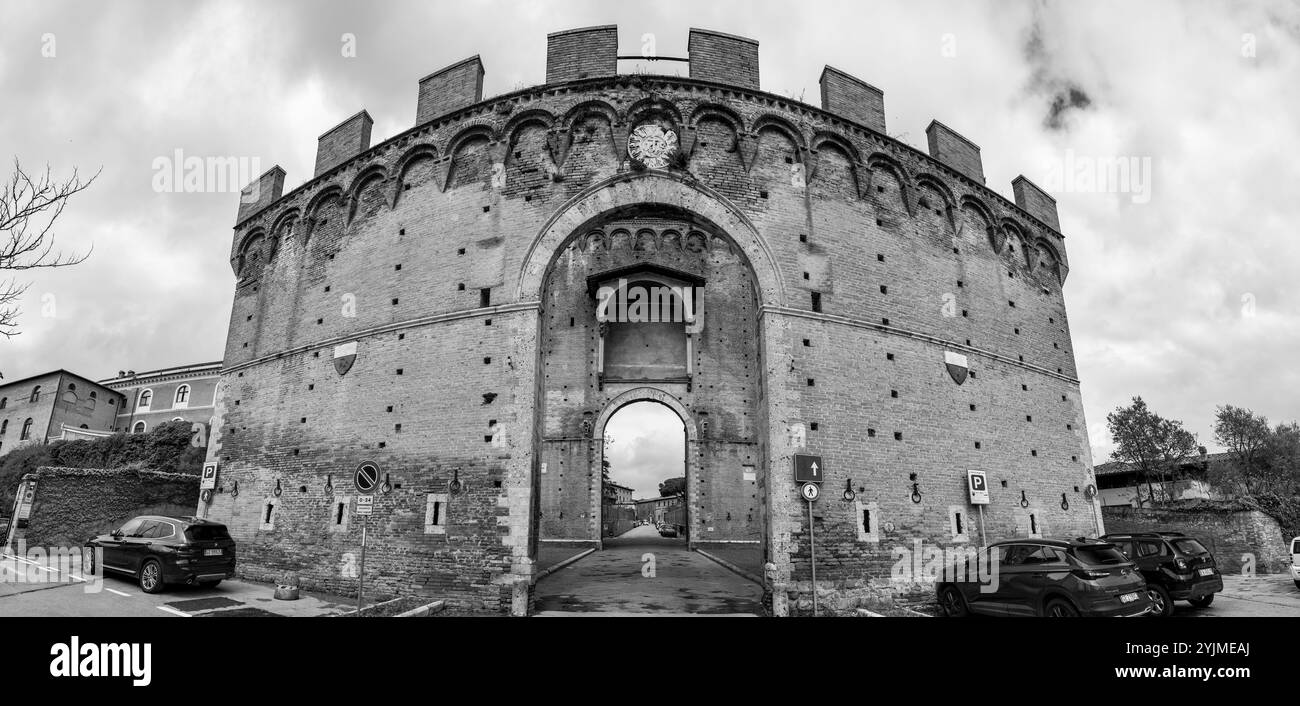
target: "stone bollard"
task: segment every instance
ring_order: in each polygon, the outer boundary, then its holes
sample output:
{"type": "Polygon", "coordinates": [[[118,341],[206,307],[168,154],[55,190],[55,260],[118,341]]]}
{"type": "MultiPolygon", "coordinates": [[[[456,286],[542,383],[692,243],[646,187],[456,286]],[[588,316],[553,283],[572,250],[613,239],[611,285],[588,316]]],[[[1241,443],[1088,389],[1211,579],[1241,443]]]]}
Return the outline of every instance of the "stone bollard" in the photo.
{"type": "Polygon", "coordinates": [[[281,579],[277,586],[273,597],[278,600],[298,600],[300,596],[299,579],[296,573],[286,573],[281,579]]]}

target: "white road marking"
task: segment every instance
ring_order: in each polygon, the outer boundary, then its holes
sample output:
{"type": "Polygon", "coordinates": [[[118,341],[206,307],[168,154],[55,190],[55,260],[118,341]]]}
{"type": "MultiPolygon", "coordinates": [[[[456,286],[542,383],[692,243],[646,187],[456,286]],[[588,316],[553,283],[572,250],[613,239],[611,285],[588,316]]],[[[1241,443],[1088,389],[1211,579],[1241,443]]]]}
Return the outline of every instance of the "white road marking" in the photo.
{"type": "Polygon", "coordinates": [[[157,606],[158,609],[163,611],[169,613],[182,617],[193,617],[189,614],[166,606],[157,606]]]}
{"type": "Polygon", "coordinates": [[[118,590],[105,587],[104,591],[105,590],[120,596],[129,597],[133,594],[131,594],[124,592],[118,590]]]}

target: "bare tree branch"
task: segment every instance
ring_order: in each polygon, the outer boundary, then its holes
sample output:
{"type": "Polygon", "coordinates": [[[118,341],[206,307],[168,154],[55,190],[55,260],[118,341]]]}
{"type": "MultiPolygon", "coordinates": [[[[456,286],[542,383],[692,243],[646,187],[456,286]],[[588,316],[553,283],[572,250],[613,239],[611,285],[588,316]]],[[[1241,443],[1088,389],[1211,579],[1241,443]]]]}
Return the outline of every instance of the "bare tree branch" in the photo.
{"type": "MultiPolygon", "coordinates": [[[[99,176],[102,170],[83,182],[76,169],[66,181],[54,180],[47,164],[44,174],[34,177],[25,172],[15,157],[12,177],[0,191],[0,274],[35,269],[73,266],[86,260],[93,250],[80,254],[68,255],[54,249],[53,228],[71,197],[87,189],[99,176]]],[[[9,338],[18,334],[17,322],[20,312],[17,302],[30,285],[10,277],[0,282],[0,335],[9,338]]]]}

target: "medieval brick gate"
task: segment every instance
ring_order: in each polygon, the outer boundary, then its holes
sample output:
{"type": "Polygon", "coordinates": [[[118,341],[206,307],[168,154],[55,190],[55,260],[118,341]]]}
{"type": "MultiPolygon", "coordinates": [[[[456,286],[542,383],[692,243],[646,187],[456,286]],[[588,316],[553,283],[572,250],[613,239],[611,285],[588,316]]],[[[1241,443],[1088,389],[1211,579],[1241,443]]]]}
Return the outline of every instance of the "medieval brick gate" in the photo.
{"type": "Polygon", "coordinates": [[[617,74],[617,28],[595,27],[548,36],[546,84],[483,100],[479,57],[453,64],[420,81],[416,126],[373,146],[364,110],[320,137],[314,176],[286,194],[278,166],[260,177],[241,202],[229,260],[237,278],[209,460],[220,464],[217,488],[197,512],[228,523],[240,547],[240,572],[269,581],[291,570],[311,589],[349,593],[362,521],[369,527],[368,586],[386,593],[429,593],[478,612],[526,614],[542,539],[600,544],[600,440],[609,417],[626,403],[646,399],[672,407],[686,427],[690,542],[758,541],[771,568],[774,613],[800,614],[812,593],[808,510],[790,474],[793,454],[816,453],[825,460],[825,490],[813,513],[822,605],[840,611],[894,588],[901,552],[1014,536],[1093,534],[1097,509],[1091,460],[1063,293],[1068,266],[1054,200],[1022,176],[1012,183],[1013,201],[985,184],[979,147],[936,120],[926,130],[928,153],[887,135],[881,91],[830,66],[822,72],[820,108],[759,90],[757,42],[703,29],[690,32],[690,78],[617,74]],[[357,516],[352,471],[364,461],[379,465],[387,482],[368,516],[357,516]],[[987,471],[991,498],[979,528],[964,487],[967,468],[987,471]],[[636,321],[598,315],[599,302],[657,291],[636,321]]]}

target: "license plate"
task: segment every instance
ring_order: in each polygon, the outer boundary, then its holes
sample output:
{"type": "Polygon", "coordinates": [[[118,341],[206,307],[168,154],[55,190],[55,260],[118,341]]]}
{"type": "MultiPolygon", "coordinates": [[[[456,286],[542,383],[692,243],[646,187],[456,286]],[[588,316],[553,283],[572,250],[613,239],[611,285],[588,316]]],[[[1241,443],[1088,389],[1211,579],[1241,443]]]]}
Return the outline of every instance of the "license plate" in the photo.
{"type": "Polygon", "coordinates": [[[1138,598],[1138,593],[1133,592],[1120,595],[1120,599],[1122,603],[1130,603],[1136,601],[1138,598]]]}
{"type": "Polygon", "coordinates": [[[1197,573],[1201,576],[1212,576],[1215,571],[1211,568],[1200,568],[1197,573]]]}
{"type": "Polygon", "coordinates": [[[204,549],[204,556],[220,556],[223,554],[223,550],[219,548],[213,549],[204,549]]]}

